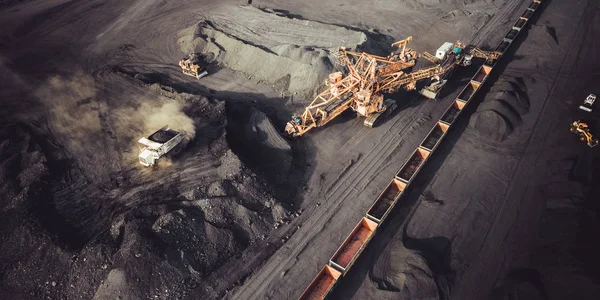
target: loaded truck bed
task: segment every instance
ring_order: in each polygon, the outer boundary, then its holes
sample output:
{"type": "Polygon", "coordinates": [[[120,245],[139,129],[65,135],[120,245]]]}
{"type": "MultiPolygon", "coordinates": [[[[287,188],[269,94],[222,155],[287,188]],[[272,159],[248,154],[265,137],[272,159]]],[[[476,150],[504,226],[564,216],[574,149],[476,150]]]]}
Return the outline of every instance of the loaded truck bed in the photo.
{"type": "Polygon", "coordinates": [[[179,132],[171,129],[169,128],[162,128],[154,133],[148,137],[148,139],[154,142],[161,143],[165,143],[172,139],[179,134],[179,132]]]}
{"type": "Polygon", "coordinates": [[[148,137],[139,139],[138,142],[140,146],[139,162],[146,167],[155,165],[157,160],[162,156],[166,154],[180,144],[184,137],[184,133],[182,132],[171,129],[167,126],[166,126],[153,133],[148,137]]]}

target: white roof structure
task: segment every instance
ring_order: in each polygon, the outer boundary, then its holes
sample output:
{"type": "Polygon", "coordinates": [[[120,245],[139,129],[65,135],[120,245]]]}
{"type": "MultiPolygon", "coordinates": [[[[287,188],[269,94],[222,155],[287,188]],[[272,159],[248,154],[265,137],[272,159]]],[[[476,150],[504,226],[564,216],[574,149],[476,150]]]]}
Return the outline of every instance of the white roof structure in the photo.
{"type": "Polygon", "coordinates": [[[454,44],[449,42],[445,42],[437,51],[435,56],[439,59],[442,60],[447,52],[453,49],[454,45],[454,44]]]}

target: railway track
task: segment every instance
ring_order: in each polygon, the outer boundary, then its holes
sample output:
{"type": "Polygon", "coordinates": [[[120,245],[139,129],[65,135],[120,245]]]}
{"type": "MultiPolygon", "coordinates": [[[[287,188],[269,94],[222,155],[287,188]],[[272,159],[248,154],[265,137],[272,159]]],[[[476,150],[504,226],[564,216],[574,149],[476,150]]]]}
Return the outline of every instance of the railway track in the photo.
{"type": "MultiPolygon", "coordinates": [[[[476,73],[447,109],[425,138],[405,162],[388,185],[376,200],[346,239],[300,297],[301,300],[308,299],[324,299],[331,293],[339,281],[344,278],[376,232],[378,228],[384,221],[418,173],[440,144],[448,131],[452,126],[466,106],[471,102],[477,92],[486,81],[495,66],[502,56],[506,52],[541,4],[541,0],[533,0],[497,46],[494,50],[502,54],[495,62],[482,64],[476,73]]],[[[511,11],[517,6],[515,1],[515,7],[510,7],[490,24],[497,24],[511,11]]],[[[478,31],[472,41],[477,43],[482,35],[495,28],[488,26],[487,29],[478,31]]]]}

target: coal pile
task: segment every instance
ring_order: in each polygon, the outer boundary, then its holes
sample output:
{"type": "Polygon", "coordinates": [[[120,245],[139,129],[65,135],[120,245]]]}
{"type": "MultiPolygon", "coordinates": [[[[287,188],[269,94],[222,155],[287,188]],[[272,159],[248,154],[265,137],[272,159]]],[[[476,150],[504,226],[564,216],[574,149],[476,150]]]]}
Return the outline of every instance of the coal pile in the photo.
{"type": "Polygon", "coordinates": [[[228,106],[229,129],[228,131],[232,145],[235,149],[243,149],[243,157],[247,163],[259,170],[269,179],[278,184],[283,183],[287,178],[292,162],[292,150],[288,141],[284,139],[267,115],[252,105],[235,103],[230,103],[228,106]]]}
{"type": "Polygon", "coordinates": [[[161,143],[164,143],[168,141],[173,138],[176,134],[174,131],[166,131],[162,130],[156,132],[149,137],[150,140],[161,143]]]}
{"type": "Polygon", "coordinates": [[[60,228],[61,223],[51,223],[44,213],[47,212],[47,179],[50,174],[48,165],[52,158],[45,153],[46,147],[37,142],[31,128],[22,124],[4,124],[0,128],[0,277],[3,284],[0,290],[0,298],[6,299],[39,298],[56,296],[62,286],[58,284],[71,260],[71,256],[65,249],[65,243],[50,234],[43,234],[44,227],[51,230],[60,228]],[[44,247],[44,251],[38,250],[44,247]]]}
{"type": "Polygon", "coordinates": [[[526,87],[522,79],[505,76],[503,76],[494,84],[489,93],[492,97],[488,97],[478,106],[477,110],[470,119],[469,126],[482,138],[493,141],[499,142],[504,140],[523,123],[522,116],[528,113],[530,105],[526,91],[526,87]]]}
{"type": "Polygon", "coordinates": [[[436,281],[436,274],[432,271],[426,258],[418,251],[406,248],[404,244],[398,239],[391,247],[391,250],[379,259],[373,268],[372,273],[372,279],[377,285],[379,289],[387,291],[396,292],[397,299],[441,299],[438,291],[438,287],[436,281]]]}
{"type": "Polygon", "coordinates": [[[290,16],[282,15],[267,9],[263,10],[250,6],[235,6],[222,10],[217,9],[196,25],[179,32],[179,44],[183,52],[198,52],[214,58],[222,66],[269,84],[283,94],[290,93],[299,94],[299,99],[311,96],[321,79],[332,71],[333,61],[328,52],[341,45],[352,48],[365,43],[368,39],[363,32],[329,24],[299,19],[290,16]],[[235,14],[237,18],[230,18],[235,14]]]}

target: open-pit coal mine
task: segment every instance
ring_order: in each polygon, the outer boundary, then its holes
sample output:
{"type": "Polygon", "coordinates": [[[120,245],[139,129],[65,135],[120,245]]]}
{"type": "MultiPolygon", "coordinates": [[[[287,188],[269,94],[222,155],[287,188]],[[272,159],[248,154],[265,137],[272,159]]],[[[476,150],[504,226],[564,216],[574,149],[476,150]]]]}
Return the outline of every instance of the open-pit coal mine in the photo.
{"type": "Polygon", "coordinates": [[[599,2],[592,0],[510,0],[300,1],[0,0],[0,299],[454,299],[600,299],[600,265],[594,240],[599,231],[600,110],[592,99],[600,93],[600,57],[595,42],[600,34],[599,2]]]}

